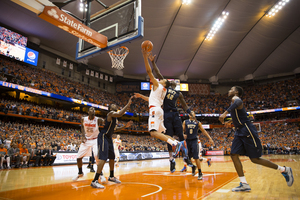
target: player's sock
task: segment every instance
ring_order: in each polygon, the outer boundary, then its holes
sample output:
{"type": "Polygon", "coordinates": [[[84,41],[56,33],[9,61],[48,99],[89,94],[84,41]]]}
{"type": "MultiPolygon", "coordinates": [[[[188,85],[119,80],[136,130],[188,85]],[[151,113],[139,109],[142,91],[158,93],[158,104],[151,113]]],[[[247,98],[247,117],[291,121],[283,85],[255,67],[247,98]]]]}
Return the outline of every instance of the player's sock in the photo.
{"type": "Polygon", "coordinates": [[[110,173],[110,177],[114,177],[114,170],[111,170],[110,173]]]}
{"type": "Polygon", "coordinates": [[[81,168],[77,168],[79,169],[79,173],[77,174],[83,174],[82,167],[81,168]]]}
{"type": "Polygon", "coordinates": [[[202,174],[202,173],[201,169],[198,169],[198,173],[201,174],[202,174]]]}
{"type": "Polygon", "coordinates": [[[245,176],[241,177],[239,177],[240,181],[240,182],[244,183],[248,183],[247,182],[245,178],[245,176]]]}
{"type": "Polygon", "coordinates": [[[285,171],[285,167],[279,166],[279,164],[277,170],[281,171],[279,172],[284,172],[285,171]]]}
{"type": "Polygon", "coordinates": [[[96,173],[94,178],[93,182],[98,180],[100,176],[100,174],[98,173],[96,173]]]}
{"type": "Polygon", "coordinates": [[[103,171],[101,171],[100,175],[103,176],[103,171]]]}
{"type": "Polygon", "coordinates": [[[168,139],[167,142],[168,143],[172,146],[173,146],[177,145],[178,141],[176,140],[168,139]]]}

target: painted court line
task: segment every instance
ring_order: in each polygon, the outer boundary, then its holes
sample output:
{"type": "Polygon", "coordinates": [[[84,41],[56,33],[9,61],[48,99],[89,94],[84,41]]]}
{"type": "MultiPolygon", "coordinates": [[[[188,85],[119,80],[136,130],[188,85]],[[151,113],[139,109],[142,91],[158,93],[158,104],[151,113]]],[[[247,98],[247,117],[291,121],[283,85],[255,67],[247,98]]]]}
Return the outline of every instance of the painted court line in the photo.
{"type": "Polygon", "coordinates": [[[148,183],[144,183],[132,182],[122,182],[122,184],[138,184],[147,185],[154,186],[160,188],[156,191],[142,196],[141,197],[151,196],[150,195],[160,192],[162,189],[162,187],[158,185],[148,183]]]}
{"type": "Polygon", "coordinates": [[[227,189],[220,189],[215,192],[226,193],[227,193],[231,190],[227,189]]]}

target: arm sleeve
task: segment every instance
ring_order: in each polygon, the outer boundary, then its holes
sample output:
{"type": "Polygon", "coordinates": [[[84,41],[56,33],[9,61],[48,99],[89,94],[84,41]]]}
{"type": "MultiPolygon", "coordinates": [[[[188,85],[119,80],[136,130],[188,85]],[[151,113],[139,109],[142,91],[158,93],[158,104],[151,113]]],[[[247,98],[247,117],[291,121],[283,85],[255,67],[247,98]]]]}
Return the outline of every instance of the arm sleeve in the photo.
{"type": "Polygon", "coordinates": [[[238,99],[235,99],[234,103],[226,110],[229,112],[230,112],[235,109],[241,105],[242,105],[243,102],[242,101],[240,98],[236,98],[238,99]]]}

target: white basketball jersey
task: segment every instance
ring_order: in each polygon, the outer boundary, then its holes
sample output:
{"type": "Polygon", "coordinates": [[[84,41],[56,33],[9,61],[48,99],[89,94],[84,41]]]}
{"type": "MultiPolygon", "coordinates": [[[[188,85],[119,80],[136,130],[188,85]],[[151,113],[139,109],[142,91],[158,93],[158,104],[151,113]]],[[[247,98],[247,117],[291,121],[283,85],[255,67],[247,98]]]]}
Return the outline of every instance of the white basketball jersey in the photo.
{"type": "Polygon", "coordinates": [[[114,144],[113,142],[114,146],[114,149],[117,150],[118,150],[118,148],[121,144],[121,140],[115,139],[114,140],[114,144]]]}
{"type": "Polygon", "coordinates": [[[157,90],[153,91],[153,86],[151,92],[150,91],[149,101],[149,106],[152,106],[161,107],[163,103],[164,97],[165,99],[166,91],[167,91],[163,86],[163,85],[159,83],[159,86],[155,89],[157,90]]]}
{"type": "Polygon", "coordinates": [[[89,120],[88,116],[84,117],[83,118],[83,123],[86,139],[90,139],[97,138],[99,133],[98,121],[98,117],[95,116],[93,120],[89,120]]]}

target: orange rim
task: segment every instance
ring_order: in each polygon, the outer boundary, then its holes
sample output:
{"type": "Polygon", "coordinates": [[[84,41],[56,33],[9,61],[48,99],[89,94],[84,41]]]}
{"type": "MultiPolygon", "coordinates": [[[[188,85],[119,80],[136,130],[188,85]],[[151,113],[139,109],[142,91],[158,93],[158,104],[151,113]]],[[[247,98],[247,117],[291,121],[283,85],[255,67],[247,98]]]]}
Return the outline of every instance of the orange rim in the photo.
{"type": "Polygon", "coordinates": [[[129,53],[129,49],[127,47],[123,46],[122,46],[118,48],[122,48],[128,51],[125,52],[127,53],[121,54],[117,54],[113,53],[113,50],[108,51],[107,53],[114,56],[125,56],[129,53]]]}

